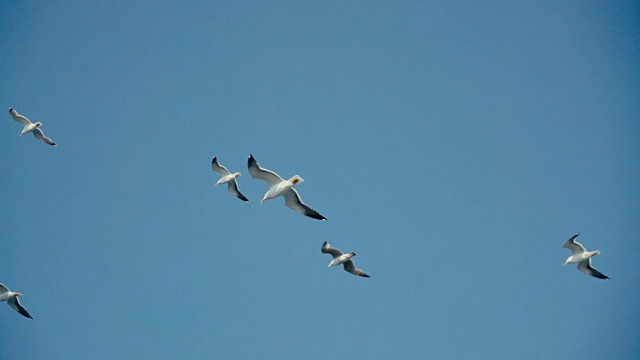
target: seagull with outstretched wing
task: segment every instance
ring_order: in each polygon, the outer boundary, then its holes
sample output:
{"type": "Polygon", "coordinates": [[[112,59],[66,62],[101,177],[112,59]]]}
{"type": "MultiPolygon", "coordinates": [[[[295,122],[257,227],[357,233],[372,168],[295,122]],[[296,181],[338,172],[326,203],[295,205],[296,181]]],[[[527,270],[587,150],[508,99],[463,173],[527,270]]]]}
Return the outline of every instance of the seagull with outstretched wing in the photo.
{"type": "Polygon", "coordinates": [[[28,318],[33,319],[29,313],[20,303],[18,297],[22,295],[21,293],[15,292],[10,291],[4,284],[0,284],[0,301],[7,301],[8,305],[16,311],[22,315],[28,318]]]}
{"type": "Polygon", "coordinates": [[[214,156],[211,164],[212,170],[221,174],[221,178],[216,182],[215,186],[226,183],[228,186],[228,190],[231,194],[245,202],[250,201],[239,191],[236,178],[242,175],[238,172],[231,174],[228,169],[218,163],[217,157],[214,156]]]}
{"type": "Polygon", "coordinates": [[[565,266],[570,263],[578,263],[577,269],[586,274],[601,279],[610,279],[608,277],[591,266],[591,258],[602,253],[598,250],[590,252],[581,244],[575,240],[581,233],[577,233],[564,243],[563,247],[570,249],[572,254],[565,262],[563,266],[565,266]]]}
{"type": "Polygon", "coordinates": [[[303,202],[300,196],[293,186],[304,181],[298,174],[287,181],[274,172],[261,167],[251,154],[248,161],[248,171],[253,178],[265,181],[270,187],[269,191],[265,194],[261,202],[281,196],[285,197],[285,205],[290,208],[299,213],[318,220],[326,220],[326,218],[310,207],[303,202]]]}
{"type": "Polygon", "coordinates": [[[363,277],[371,277],[361,269],[357,269],[351,259],[353,257],[357,254],[353,252],[346,254],[343,253],[338,249],[330,247],[330,244],[326,241],[322,244],[321,253],[326,253],[332,255],[333,259],[329,264],[328,267],[343,265],[345,271],[349,272],[349,273],[363,277]]]}
{"type": "Polygon", "coordinates": [[[54,146],[58,145],[49,138],[45,136],[41,129],[39,128],[43,124],[40,122],[32,123],[29,119],[21,115],[14,109],[10,107],[9,111],[13,119],[17,122],[21,123],[24,127],[20,135],[21,136],[30,132],[32,132],[35,138],[49,145],[54,146]]]}

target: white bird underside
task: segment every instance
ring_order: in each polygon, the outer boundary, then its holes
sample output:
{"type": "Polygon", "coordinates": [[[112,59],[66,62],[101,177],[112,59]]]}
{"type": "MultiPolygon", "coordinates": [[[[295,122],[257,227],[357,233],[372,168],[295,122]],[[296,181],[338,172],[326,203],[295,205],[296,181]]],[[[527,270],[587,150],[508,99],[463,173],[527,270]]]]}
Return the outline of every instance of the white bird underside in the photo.
{"type": "Polygon", "coordinates": [[[212,170],[221,174],[221,177],[217,184],[227,183],[227,188],[230,193],[241,200],[246,202],[250,201],[239,191],[237,181],[235,176],[229,172],[227,168],[223,166],[218,163],[217,157],[214,157],[211,164],[212,170]]]}
{"type": "Polygon", "coordinates": [[[10,108],[9,110],[11,115],[14,120],[22,124],[24,128],[21,135],[28,133],[28,132],[32,132],[35,138],[49,145],[54,146],[58,146],[55,142],[49,138],[45,136],[41,129],[36,126],[40,126],[43,124],[39,123],[33,124],[29,119],[21,115],[14,109],[10,108]]]}
{"type": "MultiPolygon", "coordinates": [[[[340,250],[335,248],[331,248],[329,242],[325,241],[322,246],[321,251],[322,253],[326,253],[332,255],[333,259],[329,266],[333,265],[336,259],[341,259],[344,255],[340,250]]],[[[352,274],[360,276],[369,278],[370,276],[360,269],[356,268],[353,262],[349,257],[347,260],[341,263],[343,266],[344,270],[352,274]]],[[[355,256],[355,253],[352,253],[352,256],[355,256]]]]}
{"type": "Polygon", "coordinates": [[[22,315],[28,318],[33,319],[26,309],[21,305],[18,298],[19,294],[17,296],[12,292],[4,285],[0,283],[0,301],[7,301],[8,305],[16,311],[22,315]]]}
{"type": "Polygon", "coordinates": [[[265,199],[279,196],[283,196],[285,199],[285,205],[298,213],[305,215],[318,220],[326,220],[326,218],[304,203],[296,190],[291,187],[289,189],[282,192],[277,190],[287,181],[274,172],[261,167],[251,154],[248,161],[248,170],[252,178],[262,180],[266,182],[269,185],[270,189],[265,195],[265,199]]]}
{"type": "Polygon", "coordinates": [[[572,256],[568,258],[565,264],[570,263],[578,263],[577,269],[582,272],[590,276],[602,279],[608,279],[610,278],[591,266],[591,257],[601,253],[600,251],[588,252],[584,246],[580,243],[574,240],[581,234],[577,233],[564,243],[563,247],[570,249],[572,253],[572,256]]]}

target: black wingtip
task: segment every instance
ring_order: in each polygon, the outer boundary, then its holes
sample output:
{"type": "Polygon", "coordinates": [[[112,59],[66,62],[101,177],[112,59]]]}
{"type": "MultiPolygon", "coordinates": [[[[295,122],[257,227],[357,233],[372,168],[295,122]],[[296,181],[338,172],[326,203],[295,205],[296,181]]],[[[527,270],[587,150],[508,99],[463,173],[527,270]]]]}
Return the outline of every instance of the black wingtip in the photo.
{"type": "Polygon", "coordinates": [[[212,159],[212,164],[216,162],[217,160],[217,156],[214,156],[212,159]]]}
{"type": "Polygon", "coordinates": [[[305,210],[304,215],[317,220],[327,220],[326,217],[323,216],[316,211],[310,208],[306,209],[305,210]]]}
{"type": "Polygon", "coordinates": [[[10,106],[9,112],[11,113],[13,110],[12,106],[11,108],[10,106]]]}
{"type": "Polygon", "coordinates": [[[325,253],[325,250],[329,247],[329,243],[326,241],[324,241],[322,246],[321,248],[321,252],[324,253],[325,253]]]}
{"type": "Polygon", "coordinates": [[[367,274],[360,274],[361,277],[370,278],[372,277],[367,274]]]}

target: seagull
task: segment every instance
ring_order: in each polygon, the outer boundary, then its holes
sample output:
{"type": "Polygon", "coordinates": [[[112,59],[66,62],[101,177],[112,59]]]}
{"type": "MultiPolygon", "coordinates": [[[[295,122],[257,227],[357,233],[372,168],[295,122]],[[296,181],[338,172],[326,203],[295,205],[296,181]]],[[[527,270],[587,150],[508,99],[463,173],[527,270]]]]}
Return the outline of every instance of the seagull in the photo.
{"type": "Polygon", "coordinates": [[[574,240],[581,234],[577,233],[564,243],[563,247],[570,249],[572,254],[565,262],[563,266],[565,266],[570,263],[578,263],[577,269],[586,274],[601,279],[609,279],[609,278],[591,266],[591,257],[601,254],[599,250],[588,252],[583,245],[574,240]]]}
{"type": "Polygon", "coordinates": [[[14,120],[22,124],[24,127],[20,135],[21,136],[30,132],[32,132],[35,138],[49,145],[53,146],[57,146],[57,144],[47,137],[44,134],[39,128],[43,124],[40,122],[32,123],[29,119],[21,115],[14,109],[10,107],[9,111],[14,120]]]}
{"type": "Polygon", "coordinates": [[[238,185],[236,179],[238,177],[242,174],[238,172],[231,174],[226,167],[223,166],[218,163],[217,157],[214,156],[211,164],[212,170],[221,174],[221,178],[216,182],[215,186],[226,183],[228,184],[228,191],[236,197],[246,202],[250,201],[238,190],[238,185]]]}
{"type": "Polygon", "coordinates": [[[8,289],[4,284],[0,284],[0,301],[7,301],[9,305],[16,311],[22,315],[28,318],[33,319],[26,309],[20,304],[18,297],[22,295],[21,293],[13,292],[8,289]]]}
{"type": "Polygon", "coordinates": [[[327,267],[343,265],[344,270],[352,274],[360,276],[369,278],[370,276],[360,269],[356,269],[354,264],[351,259],[357,254],[354,252],[344,254],[339,250],[335,248],[331,248],[329,243],[326,240],[323,244],[321,249],[322,253],[327,253],[332,255],[333,259],[327,267]]]}
{"type": "Polygon", "coordinates": [[[270,187],[269,191],[265,194],[261,202],[280,196],[284,196],[285,200],[285,205],[290,208],[299,213],[318,220],[326,220],[326,218],[301,201],[298,192],[292,187],[304,181],[300,176],[296,175],[286,181],[274,172],[261,167],[251,154],[248,160],[248,170],[252,178],[265,181],[270,187]]]}

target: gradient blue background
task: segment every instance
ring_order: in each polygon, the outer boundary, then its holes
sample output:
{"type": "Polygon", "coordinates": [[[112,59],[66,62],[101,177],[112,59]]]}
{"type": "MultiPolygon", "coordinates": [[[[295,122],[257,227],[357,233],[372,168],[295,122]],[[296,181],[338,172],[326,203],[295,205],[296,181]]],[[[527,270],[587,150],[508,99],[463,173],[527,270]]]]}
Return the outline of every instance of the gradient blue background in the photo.
{"type": "Polygon", "coordinates": [[[640,6],[637,1],[451,2],[170,2],[0,1],[0,120],[0,282],[24,294],[21,300],[35,319],[27,320],[0,303],[0,359],[49,359],[88,358],[350,359],[631,359],[640,357],[639,221],[640,207],[640,6]],[[245,166],[249,152],[264,166],[287,178],[297,173],[306,180],[298,188],[303,200],[329,219],[322,223],[294,213],[279,199],[258,203],[268,186],[250,177],[245,166]],[[562,263],[571,253],[561,245],[577,231],[588,250],[601,249],[593,264],[612,280],[593,279],[562,263]],[[357,251],[355,263],[373,277],[367,280],[327,266],[331,258],[319,251],[325,239],[344,251],[357,251]],[[209,167],[214,154],[230,170],[243,172],[238,184],[251,203],[232,198],[209,167]],[[10,105],[33,121],[43,121],[43,131],[60,145],[55,149],[26,136],[8,114],[10,105]]]}

